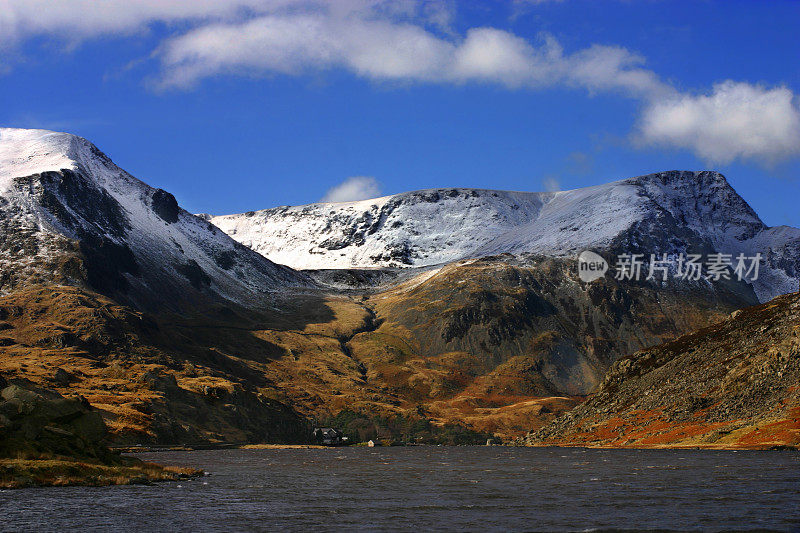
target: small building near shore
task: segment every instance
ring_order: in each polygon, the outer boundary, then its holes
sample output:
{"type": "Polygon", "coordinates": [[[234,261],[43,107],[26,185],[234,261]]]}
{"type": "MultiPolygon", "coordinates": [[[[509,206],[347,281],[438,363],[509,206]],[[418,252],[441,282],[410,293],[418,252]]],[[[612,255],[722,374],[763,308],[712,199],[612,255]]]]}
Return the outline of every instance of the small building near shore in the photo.
{"type": "Polygon", "coordinates": [[[348,439],[342,432],[332,428],[315,428],[313,432],[313,439],[319,444],[330,446],[340,445],[346,443],[348,439]]]}

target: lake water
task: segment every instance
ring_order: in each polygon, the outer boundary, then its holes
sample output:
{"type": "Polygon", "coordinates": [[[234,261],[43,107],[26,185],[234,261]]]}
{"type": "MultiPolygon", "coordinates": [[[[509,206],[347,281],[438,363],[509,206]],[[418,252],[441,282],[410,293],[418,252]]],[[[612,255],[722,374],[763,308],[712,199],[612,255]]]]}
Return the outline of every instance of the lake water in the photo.
{"type": "Polygon", "coordinates": [[[702,530],[751,529],[800,530],[800,452],[615,450],[491,447],[399,447],[395,448],[356,448],[163,452],[140,454],[142,458],[167,464],[196,466],[206,469],[212,475],[187,482],[100,488],[47,488],[0,492],[0,530],[52,531],[105,529],[119,531],[250,531],[417,530],[521,531],[584,530],[609,528],[702,530]]]}

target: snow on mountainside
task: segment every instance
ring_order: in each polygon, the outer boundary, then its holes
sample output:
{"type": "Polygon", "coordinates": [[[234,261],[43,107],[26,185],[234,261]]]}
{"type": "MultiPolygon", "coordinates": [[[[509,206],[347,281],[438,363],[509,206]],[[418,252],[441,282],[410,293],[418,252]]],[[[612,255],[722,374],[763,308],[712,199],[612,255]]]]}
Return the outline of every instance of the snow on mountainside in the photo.
{"type": "Polygon", "coordinates": [[[489,240],[536,217],[543,204],[553,196],[549,193],[526,193],[465,189],[443,189],[418,191],[358,202],[315,204],[297,207],[282,207],[237,215],[211,217],[211,221],[238,241],[276,262],[303,269],[390,266],[423,266],[450,262],[464,257],[489,240]]]}
{"type": "Polygon", "coordinates": [[[507,253],[535,253],[553,256],[569,256],[586,249],[656,253],[684,251],[691,247],[734,254],[760,252],[773,258],[765,263],[764,278],[753,285],[761,300],[798,289],[800,258],[797,234],[800,230],[767,228],[748,204],[735,191],[718,172],[670,171],[632,178],[603,185],[553,193],[511,192],[475,189],[435,189],[411,192],[365,201],[341,203],[321,203],[295,207],[282,207],[235,215],[207,217],[212,222],[235,239],[276,262],[300,269],[394,267],[421,267],[451,262],[459,259],[507,253]]]}
{"type": "Polygon", "coordinates": [[[77,136],[49,131],[1,128],[0,137],[0,293],[20,285],[39,281],[81,284],[129,302],[147,307],[176,306],[181,303],[199,303],[218,296],[243,304],[257,304],[261,298],[286,286],[302,286],[310,283],[306,276],[275,264],[234,241],[214,226],[180,208],[171,194],[148,186],[118,167],[91,143],[77,136]]]}

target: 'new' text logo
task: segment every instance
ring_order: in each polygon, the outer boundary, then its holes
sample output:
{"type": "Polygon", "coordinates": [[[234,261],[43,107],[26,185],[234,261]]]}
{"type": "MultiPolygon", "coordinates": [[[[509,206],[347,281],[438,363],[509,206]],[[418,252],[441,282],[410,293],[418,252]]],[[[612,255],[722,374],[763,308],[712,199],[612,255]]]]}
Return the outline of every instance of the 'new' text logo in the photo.
{"type": "Polygon", "coordinates": [[[578,257],[578,264],[579,278],[583,281],[589,283],[603,277],[609,268],[608,264],[604,258],[597,254],[591,251],[582,251],[578,257]]]}

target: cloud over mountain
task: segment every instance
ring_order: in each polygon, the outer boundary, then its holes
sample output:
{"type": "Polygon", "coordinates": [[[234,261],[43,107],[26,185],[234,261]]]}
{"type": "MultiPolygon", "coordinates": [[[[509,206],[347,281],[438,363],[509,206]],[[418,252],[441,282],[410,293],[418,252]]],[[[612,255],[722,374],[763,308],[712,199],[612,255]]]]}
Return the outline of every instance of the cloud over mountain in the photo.
{"type": "Polygon", "coordinates": [[[800,154],[800,110],[792,101],[796,98],[787,87],[766,88],[739,82],[727,81],[715,85],[712,92],[706,95],[683,95],[654,102],[645,110],[640,124],[641,142],[651,144],[693,149],[699,157],[712,163],[728,163],[737,158],[755,158],[773,162],[800,154]]]}
{"type": "Polygon", "coordinates": [[[324,202],[349,202],[375,198],[380,196],[380,187],[378,182],[374,177],[361,176],[349,177],[344,181],[328,190],[321,201],[324,202]]]}

